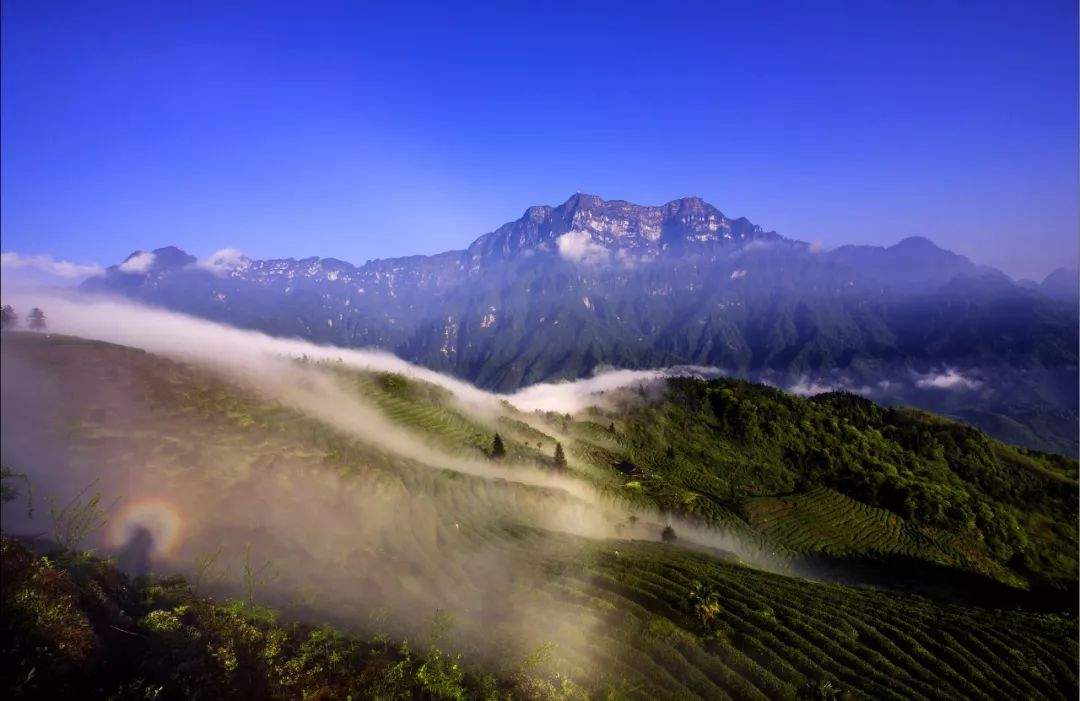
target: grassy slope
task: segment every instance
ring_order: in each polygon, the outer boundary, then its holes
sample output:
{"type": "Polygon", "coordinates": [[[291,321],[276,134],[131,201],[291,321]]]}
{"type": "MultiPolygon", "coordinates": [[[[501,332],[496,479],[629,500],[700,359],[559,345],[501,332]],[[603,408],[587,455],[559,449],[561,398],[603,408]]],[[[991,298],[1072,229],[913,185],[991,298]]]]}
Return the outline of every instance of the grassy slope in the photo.
{"type": "MultiPolygon", "coordinates": [[[[1009,613],[937,603],[911,596],[781,577],[659,543],[592,541],[511,526],[476,532],[502,549],[525,554],[537,567],[522,583],[531,599],[574,614],[581,630],[558,631],[558,666],[594,689],[618,689],[630,696],[661,697],[682,694],[713,698],[791,697],[830,681],[839,688],[885,697],[1024,696],[1076,696],[1074,617],[1009,613]]],[[[357,388],[396,419],[466,453],[487,447],[486,431],[501,430],[511,453],[545,463],[557,438],[567,445],[572,469],[604,486],[717,521],[727,521],[798,551],[809,539],[782,535],[782,518],[754,522],[768,493],[785,494],[799,487],[795,478],[746,449],[708,423],[678,425],[693,404],[643,404],[635,399],[622,411],[577,418],[521,416],[489,426],[459,413],[439,390],[383,376],[358,376],[357,388]]],[[[203,446],[229,447],[248,464],[254,478],[270,477],[279,456],[357,476],[375,471],[404,482],[408,489],[433,491],[470,504],[485,493],[483,481],[424,471],[339,435],[280,406],[267,405],[190,368],[130,350],[66,340],[5,339],[5,351],[26,352],[50,372],[99,380],[102,394],[82,393],[62,421],[70,438],[89,457],[105,446],[128,445],[143,458],[183,467],[186,446],[159,434],[165,416],[201,433],[203,446]],[[138,388],[147,405],[122,417],[107,408],[106,384],[119,382],[138,388]]],[[[867,523],[876,524],[884,539],[919,554],[921,528],[817,486],[790,500],[814,512],[811,546],[866,548],[867,523]]],[[[1035,455],[1033,469],[1043,480],[1075,480],[1075,465],[1035,455]]],[[[929,547],[934,553],[948,552],[939,534],[929,547]]],[[[469,587],[470,571],[451,574],[469,587]]],[[[823,403],[791,399],[814,410],[823,403]]]]}

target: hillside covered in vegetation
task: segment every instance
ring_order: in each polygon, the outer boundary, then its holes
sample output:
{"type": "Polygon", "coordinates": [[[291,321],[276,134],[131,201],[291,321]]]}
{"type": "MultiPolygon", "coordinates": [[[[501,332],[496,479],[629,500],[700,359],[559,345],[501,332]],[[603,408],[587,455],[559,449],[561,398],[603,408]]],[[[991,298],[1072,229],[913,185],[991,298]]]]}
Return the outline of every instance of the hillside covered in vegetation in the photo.
{"type": "Polygon", "coordinates": [[[117,698],[185,698],[195,694],[257,698],[575,698],[763,698],[838,697],[923,698],[1076,697],[1076,461],[1006,446],[967,426],[915,411],[882,408],[847,394],[801,399],[764,386],[734,381],[679,379],[606,393],[576,414],[477,410],[441,386],[334,362],[288,361],[300,374],[277,396],[225,372],[124,347],[59,336],[5,334],[2,345],[3,465],[29,475],[36,506],[33,520],[6,506],[5,529],[24,538],[4,541],[4,685],[32,698],[66,688],[92,688],[117,698]],[[58,548],[67,514],[98,492],[105,527],[58,548]],[[294,401],[294,393],[330,389],[357,403],[326,397],[326,408],[294,401]],[[154,537],[141,558],[131,556],[143,527],[154,537]],[[85,549],[113,554],[132,580],[85,549]]]}
{"type": "Polygon", "coordinates": [[[795,552],[905,554],[983,572],[1009,582],[1075,587],[1077,568],[1077,460],[1008,446],[969,426],[913,409],[881,407],[852,393],[828,393],[805,399],[765,386],[733,380],[670,380],[660,401],[622,402],[622,411],[594,412],[599,421],[610,419],[612,449],[626,471],[640,475],[641,489],[666,508],[688,510],[709,519],[710,513],[734,512],[782,548],[795,552]],[[785,535],[786,523],[800,531],[800,539],[785,535]]]}
{"type": "Polygon", "coordinates": [[[463,666],[458,656],[443,653],[438,646],[443,622],[433,619],[431,635],[415,651],[409,641],[392,641],[383,633],[364,640],[324,626],[316,627],[280,621],[275,611],[241,599],[219,603],[193,592],[188,582],[179,576],[128,578],[107,561],[63,550],[37,556],[17,541],[4,537],[2,547],[3,675],[7,698],[189,699],[194,698],[307,699],[362,698],[495,698],[556,689],[551,680],[529,675],[529,660],[524,660],[518,673],[503,680],[463,666]]]}
{"type": "Polygon", "coordinates": [[[115,699],[250,698],[525,698],[532,699],[700,697],[705,698],[840,698],[866,694],[881,698],[1020,697],[1069,698],[1076,691],[1074,619],[961,608],[833,585],[808,585],[657,545],[634,544],[600,549],[565,571],[560,595],[576,599],[583,618],[605,621],[611,630],[600,651],[573,651],[597,657],[607,668],[607,684],[591,691],[547,669],[552,650],[545,646],[503,668],[502,676],[486,673],[441,650],[453,621],[433,617],[428,634],[415,643],[393,640],[378,631],[362,637],[281,620],[275,611],[243,600],[220,602],[196,594],[182,577],[128,579],[105,561],[64,552],[39,557],[6,537],[3,541],[3,676],[6,693],[16,698],[54,698],[75,693],[115,699]]]}

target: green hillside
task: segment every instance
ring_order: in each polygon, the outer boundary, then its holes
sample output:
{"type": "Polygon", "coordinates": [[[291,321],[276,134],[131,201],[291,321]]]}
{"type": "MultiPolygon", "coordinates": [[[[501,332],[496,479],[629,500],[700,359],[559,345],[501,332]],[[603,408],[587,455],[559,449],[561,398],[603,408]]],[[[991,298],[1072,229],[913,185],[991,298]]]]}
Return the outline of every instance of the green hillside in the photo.
{"type": "MultiPolygon", "coordinates": [[[[1075,698],[1076,610],[1060,604],[1076,582],[1076,462],[1007,447],[964,425],[839,394],[806,400],[742,382],[678,380],[661,387],[609,393],[600,407],[577,415],[473,412],[440,388],[396,376],[307,364],[444,454],[516,470],[576,476],[617,505],[655,508],[661,515],[613,525],[635,537],[574,535],[569,520],[586,517],[593,506],[557,489],[462,473],[403,456],[200,368],[127,348],[58,337],[5,335],[2,346],[4,465],[14,470],[63,469],[66,479],[130,501],[133,495],[166,495],[188,519],[177,550],[159,564],[191,578],[126,582],[92,558],[55,551],[47,560],[4,541],[4,686],[29,697],[93,682],[117,698],[190,697],[176,669],[193,669],[247,698],[379,698],[417,698],[691,698],[885,697],[890,698],[1075,698]],[[811,580],[852,581],[867,562],[903,581],[921,566],[929,577],[981,585],[995,597],[958,604],[945,592],[913,593],[811,580]],[[772,574],[721,551],[692,545],[678,526],[661,542],[664,513],[718,528],[770,557],[772,574]],[[88,657],[72,657],[70,633],[78,632],[88,657]],[[502,460],[489,457],[496,431],[507,448],[502,460]],[[221,554],[213,583],[203,564],[214,551],[221,554]],[[274,577],[243,577],[265,559],[274,577]],[[566,448],[566,471],[553,460],[556,442],[566,448]],[[1040,593],[1046,610],[1033,613],[1030,590],[1040,593]],[[432,620],[446,620],[432,644],[432,620]],[[45,467],[20,461],[34,455],[45,467]]],[[[34,523],[49,529],[39,486],[34,523]]],[[[55,548],[47,539],[37,539],[38,553],[55,548]]]]}
{"type": "MultiPolygon", "coordinates": [[[[739,513],[782,548],[842,555],[863,551],[895,552],[976,571],[1017,585],[1075,586],[1077,569],[1077,461],[1064,457],[1016,448],[996,441],[970,426],[915,410],[884,408],[852,394],[834,393],[803,399],[766,386],[731,380],[672,379],[659,401],[623,393],[611,399],[616,409],[593,411],[593,422],[609,424],[615,466],[633,474],[627,486],[640,489],[665,508],[688,511],[709,519],[714,512],[739,513]],[[765,497],[779,497],[793,508],[771,508],[765,497]]],[[[597,443],[589,434],[579,433],[581,443],[597,443]]]]}

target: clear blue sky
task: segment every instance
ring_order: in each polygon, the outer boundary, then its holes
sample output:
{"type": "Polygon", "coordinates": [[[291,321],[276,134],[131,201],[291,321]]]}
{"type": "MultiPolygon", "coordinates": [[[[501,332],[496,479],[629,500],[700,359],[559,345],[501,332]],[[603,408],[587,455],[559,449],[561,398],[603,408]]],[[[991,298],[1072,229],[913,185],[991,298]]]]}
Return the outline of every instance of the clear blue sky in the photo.
{"type": "Polygon", "coordinates": [[[257,257],[322,255],[354,260],[454,249],[539,203],[559,203],[576,190],[653,205],[691,194],[788,236],[835,245],[846,242],[889,243],[915,233],[1017,275],[1041,276],[1058,265],[1075,265],[1077,253],[1077,2],[1019,2],[589,3],[528,7],[542,3],[496,3],[448,9],[408,2],[83,2],[2,0],[2,249],[26,254],[45,253],[80,262],[114,263],[134,249],[176,244],[200,256],[230,245],[257,257]]]}

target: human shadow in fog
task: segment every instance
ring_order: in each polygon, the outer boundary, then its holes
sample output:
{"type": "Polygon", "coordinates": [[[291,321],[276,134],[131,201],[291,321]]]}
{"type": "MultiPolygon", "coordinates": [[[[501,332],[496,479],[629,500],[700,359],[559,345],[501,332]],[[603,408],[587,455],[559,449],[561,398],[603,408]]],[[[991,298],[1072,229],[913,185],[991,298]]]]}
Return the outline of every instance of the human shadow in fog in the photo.
{"type": "Polygon", "coordinates": [[[147,528],[139,527],[132,535],[119,554],[118,559],[118,564],[121,570],[132,576],[139,576],[147,574],[150,568],[150,562],[154,547],[154,537],[147,528]]]}

